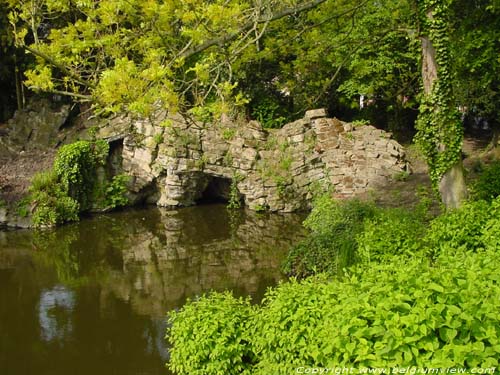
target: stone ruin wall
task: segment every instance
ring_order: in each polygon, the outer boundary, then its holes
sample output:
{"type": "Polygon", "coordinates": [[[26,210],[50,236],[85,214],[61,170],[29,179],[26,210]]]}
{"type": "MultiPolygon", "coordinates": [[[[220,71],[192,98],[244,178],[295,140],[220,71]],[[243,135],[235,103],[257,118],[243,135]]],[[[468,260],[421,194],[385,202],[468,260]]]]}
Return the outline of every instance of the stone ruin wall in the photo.
{"type": "Polygon", "coordinates": [[[115,151],[114,159],[121,164],[122,172],[132,176],[129,187],[133,202],[144,201],[167,207],[189,206],[199,200],[210,186],[217,186],[228,195],[228,183],[234,181],[245,205],[252,209],[288,212],[310,208],[311,198],[319,192],[333,191],[334,197],[345,198],[352,197],[384,186],[399,173],[409,170],[402,146],[392,139],[390,134],[369,125],[356,126],[333,118],[327,118],[325,109],[307,111],[304,118],[288,124],[278,130],[264,130],[258,122],[252,121],[244,126],[226,122],[216,124],[205,124],[177,116],[166,119],[158,117],[153,120],[114,119],[101,128],[98,135],[110,141],[112,145],[118,142],[119,147],[112,147],[115,151]]]}

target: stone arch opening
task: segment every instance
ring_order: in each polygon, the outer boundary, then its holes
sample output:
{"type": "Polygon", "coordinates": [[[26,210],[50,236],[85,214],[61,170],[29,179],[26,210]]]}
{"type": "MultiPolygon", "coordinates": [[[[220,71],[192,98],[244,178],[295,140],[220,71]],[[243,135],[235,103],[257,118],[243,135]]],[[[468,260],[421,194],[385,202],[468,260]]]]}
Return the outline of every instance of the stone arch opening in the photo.
{"type": "MultiPolygon", "coordinates": [[[[229,202],[231,198],[231,186],[233,182],[231,178],[216,176],[205,175],[207,178],[203,188],[200,190],[198,198],[195,201],[196,204],[223,203],[229,202]]],[[[243,195],[239,193],[239,200],[243,202],[243,195]]]]}

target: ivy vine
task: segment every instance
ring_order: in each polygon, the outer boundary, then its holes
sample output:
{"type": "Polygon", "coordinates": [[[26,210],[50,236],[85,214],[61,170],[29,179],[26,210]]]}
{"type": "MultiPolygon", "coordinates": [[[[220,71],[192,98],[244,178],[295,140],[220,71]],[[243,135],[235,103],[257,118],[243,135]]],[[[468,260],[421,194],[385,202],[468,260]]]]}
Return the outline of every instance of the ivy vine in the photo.
{"type": "Polygon", "coordinates": [[[89,209],[92,201],[92,195],[96,181],[96,168],[100,165],[104,165],[105,159],[109,150],[109,146],[107,142],[103,140],[96,140],[92,142],[82,140],[74,143],[62,146],[58,151],[54,164],[54,170],[58,178],[70,196],[79,202],[82,210],[89,209]]]}
{"type": "Polygon", "coordinates": [[[434,188],[437,188],[439,182],[443,175],[460,159],[463,136],[463,130],[458,111],[455,106],[452,84],[450,41],[448,33],[448,24],[450,0],[422,0],[418,2],[420,23],[422,30],[429,38],[435,50],[435,57],[437,65],[437,79],[433,82],[430,92],[423,94],[420,103],[420,113],[416,124],[417,130],[416,141],[423,153],[429,167],[429,172],[434,188]],[[428,16],[429,12],[433,16],[428,16]]]}

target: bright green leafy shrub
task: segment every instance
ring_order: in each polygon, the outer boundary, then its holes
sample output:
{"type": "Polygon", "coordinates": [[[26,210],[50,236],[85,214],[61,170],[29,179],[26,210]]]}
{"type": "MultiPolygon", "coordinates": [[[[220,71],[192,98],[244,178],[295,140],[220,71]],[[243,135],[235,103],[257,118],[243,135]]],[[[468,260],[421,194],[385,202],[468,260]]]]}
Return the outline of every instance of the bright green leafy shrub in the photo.
{"type": "Polygon", "coordinates": [[[485,167],[480,174],[478,178],[475,182],[472,187],[472,194],[474,198],[479,200],[481,199],[490,201],[500,195],[500,161],[496,161],[491,164],[485,167]]]}
{"type": "Polygon", "coordinates": [[[56,174],[53,170],[48,172],[42,172],[35,175],[32,180],[32,184],[30,188],[30,199],[33,210],[33,214],[32,218],[33,224],[37,227],[52,226],[69,221],[77,221],[80,207],[78,202],[69,196],[63,186],[59,182],[56,174]]]}
{"type": "Polygon", "coordinates": [[[180,311],[169,313],[169,321],[172,325],[168,332],[168,337],[172,346],[169,366],[172,371],[180,374],[201,375],[212,375],[251,374],[250,369],[254,360],[252,351],[249,325],[253,314],[253,310],[248,299],[237,299],[228,293],[213,293],[209,296],[201,298],[195,301],[188,302],[180,311]]]}
{"type": "Polygon", "coordinates": [[[80,212],[97,207],[115,208],[128,204],[126,184],[128,177],[124,175],[115,176],[108,184],[105,177],[98,178],[98,168],[104,165],[110,147],[105,140],[95,140],[89,141],[79,141],[61,147],[58,151],[54,164],[53,170],[35,175],[32,181],[29,200],[33,213],[33,224],[38,227],[45,226],[54,226],[69,221],[76,221],[80,212]]]}
{"type": "Polygon", "coordinates": [[[190,314],[173,321],[172,330],[174,349],[170,367],[178,373],[208,374],[209,362],[223,373],[240,373],[222,366],[219,358],[224,358],[224,364],[241,362],[242,357],[254,358],[251,374],[291,374],[298,366],[315,367],[352,367],[356,369],[379,367],[388,368],[414,366],[423,368],[460,367],[498,367],[500,354],[500,253],[493,251],[468,252],[460,251],[453,255],[442,255],[433,263],[421,258],[401,260],[388,264],[375,264],[371,267],[362,266],[352,269],[347,278],[330,281],[324,278],[310,278],[300,282],[291,281],[269,291],[263,303],[254,315],[247,315],[244,309],[229,306],[235,299],[226,296],[203,300],[206,305],[191,302],[183,309],[190,314]],[[238,347],[234,346],[235,336],[244,338],[238,347]]]}
{"type": "Polygon", "coordinates": [[[446,249],[453,251],[461,247],[472,249],[480,248],[484,246],[482,236],[483,229],[490,217],[490,206],[486,201],[466,202],[460,209],[447,212],[431,221],[430,226],[424,239],[427,247],[434,253],[438,253],[446,249]]]}
{"type": "Polygon", "coordinates": [[[364,220],[375,216],[376,208],[372,203],[356,200],[336,201],[326,195],[318,198],[312,211],[304,222],[304,226],[310,230],[311,234],[297,245],[291,249],[284,263],[283,270],[286,274],[300,277],[304,277],[323,272],[335,273],[350,265],[355,261],[357,245],[356,236],[362,231],[364,220]]]}
{"type": "Polygon", "coordinates": [[[497,270],[500,265],[500,254],[491,252],[471,253],[461,252],[455,256],[442,256],[434,266],[422,259],[417,259],[358,268],[344,281],[329,281],[307,280],[301,283],[291,282],[271,291],[254,324],[253,341],[263,375],[269,367],[277,374],[285,374],[288,366],[336,367],[340,366],[375,367],[417,366],[422,367],[497,367],[500,356],[500,277],[497,270]]]}
{"type": "MultiPolygon", "coordinates": [[[[194,361],[199,349],[214,348],[212,335],[199,335],[210,327],[230,327],[228,334],[217,332],[223,338],[238,335],[244,338],[246,364],[243,368],[253,374],[291,374],[299,367],[333,368],[348,367],[360,370],[364,368],[389,368],[414,366],[420,368],[491,368],[500,366],[500,226],[500,197],[489,203],[483,201],[468,203],[461,209],[445,213],[431,222],[420,247],[418,239],[424,230],[420,215],[415,216],[395,210],[385,211],[365,218],[364,232],[358,236],[359,242],[374,249],[370,265],[363,263],[351,267],[343,277],[317,276],[300,281],[292,280],[268,291],[262,304],[246,315],[239,309],[236,321],[218,312],[235,298],[220,295],[212,302],[215,306],[203,306],[198,316],[198,306],[189,303],[184,309],[192,314],[187,321],[174,321],[170,333],[182,337],[184,345],[191,347],[190,352],[174,343],[174,349],[186,354],[172,357],[171,368],[180,373],[204,373],[207,363],[201,367],[194,361]],[[426,246],[433,250],[432,259],[423,251],[415,251],[426,246]],[[414,253],[413,257],[389,256],[393,254],[409,254],[414,253]],[[191,364],[189,368],[176,368],[183,363],[191,364]],[[239,321],[243,313],[244,322],[239,321]]],[[[308,223],[314,234],[328,235],[328,227],[317,213],[308,223]]],[[[229,344],[225,350],[218,345],[217,356],[230,364],[233,347],[229,344]]],[[[321,206],[326,215],[338,215],[336,204],[325,200],[321,206]]],[[[240,347],[234,360],[239,364],[242,356],[240,347]]],[[[326,217],[330,224],[342,220],[326,217]]]]}
{"type": "Polygon", "coordinates": [[[357,253],[361,261],[365,263],[375,262],[388,261],[395,256],[414,256],[417,251],[421,248],[421,239],[425,233],[426,227],[422,217],[414,212],[401,209],[387,209],[385,210],[380,210],[375,217],[365,220],[363,229],[357,237],[357,253]]]}
{"type": "Polygon", "coordinates": [[[500,198],[497,197],[492,203],[489,209],[489,218],[487,222],[486,222],[482,231],[482,243],[487,250],[495,251],[500,252],[500,198]]]}

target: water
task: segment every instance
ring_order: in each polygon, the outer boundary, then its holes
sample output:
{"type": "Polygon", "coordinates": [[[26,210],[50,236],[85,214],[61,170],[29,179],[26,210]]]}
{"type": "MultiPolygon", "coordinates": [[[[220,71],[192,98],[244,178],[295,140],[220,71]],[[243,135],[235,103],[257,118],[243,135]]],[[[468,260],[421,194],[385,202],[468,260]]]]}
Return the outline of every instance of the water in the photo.
{"type": "Polygon", "coordinates": [[[259,301],[268,286],[276,284],[281,278],[279,267],[289,247],[301,234],[301,217],[296,215],[260,215],[242,210],[230,215],[223,205],[207,205],[172,211],[156,209],[140,209],[98,216],[51,231],[34,232],[30,231],[0,232],[0,374],[5,375],[80,375],[109,375],[170,374],[164,366],[168,359],[168,349],[165,339],[166,313],[183,305],[187,299],[211,290],[233,290],[236,295],[249,295],[259,301]]]}

